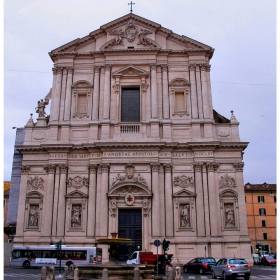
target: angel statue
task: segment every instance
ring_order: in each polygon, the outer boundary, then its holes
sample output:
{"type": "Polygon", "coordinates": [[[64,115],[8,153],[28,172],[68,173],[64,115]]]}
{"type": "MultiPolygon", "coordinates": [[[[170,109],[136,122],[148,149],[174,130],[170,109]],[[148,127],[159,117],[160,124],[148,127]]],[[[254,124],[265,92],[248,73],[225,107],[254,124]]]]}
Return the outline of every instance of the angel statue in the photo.
{"type": "Polygon", "coordinates": [[[111,35],[117,35],[118,37],[116,40],[115,44],[118,45],[118,44],[123,45],[124,45],[123,40],[124,36],[125,38],[124,31],[121,30],[123,29],[117,29],[119,30],[115,30],[108,33],[111,35]]]}
{"type": "Polygon", "coordinates": [[[49,101],[48,99],[45,99],[45,101],[42,99],[38,101],[38,105],[35,109],[37,114],[38,112],[40,118],[41,117],[46,117],[45,108],[46,105],[48,105],[49,101]]]}
{"type": "Polygon", "coordinates": [[[141,28],[138,34],[140,41],[136,44],[140,45],[138,44],[142,44],[146,46],[148,42],[147,38],[145,36],[148,34],[152,34],[152,32],[146,29],[141,28]]]}

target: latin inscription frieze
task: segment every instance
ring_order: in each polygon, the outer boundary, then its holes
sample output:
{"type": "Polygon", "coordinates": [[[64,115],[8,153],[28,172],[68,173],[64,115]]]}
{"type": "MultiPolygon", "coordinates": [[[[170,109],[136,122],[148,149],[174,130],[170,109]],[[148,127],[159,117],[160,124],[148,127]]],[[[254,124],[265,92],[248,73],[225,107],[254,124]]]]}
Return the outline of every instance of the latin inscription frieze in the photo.
{"type": "Polygon", "coordinates": [[[163,157],[182,158],[205,157],[213,157],[213,151],[206,151],[184,152],[169,152],[147,151],[114,151],[112,152],[104,152],[85,154],[76,154],[56,153],[50,153],[49,156],[50,159],[83,159],[104,158],[108,158],[129,157],[158,157],[162,158],[163,157]]]}

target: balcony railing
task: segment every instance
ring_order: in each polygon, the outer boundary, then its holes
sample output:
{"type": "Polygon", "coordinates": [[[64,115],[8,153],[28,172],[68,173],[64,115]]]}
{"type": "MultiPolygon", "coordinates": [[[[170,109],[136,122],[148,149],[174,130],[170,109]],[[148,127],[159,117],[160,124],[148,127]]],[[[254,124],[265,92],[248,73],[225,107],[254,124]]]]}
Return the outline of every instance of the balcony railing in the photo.
{"type": "Polygon", "coordinates": [[[120,133],[123,134],[135,134],[140,133],[140,125],[131,124],[129,125],[130,124],[126,124],[124,125],[120,125],[120,133]]]}

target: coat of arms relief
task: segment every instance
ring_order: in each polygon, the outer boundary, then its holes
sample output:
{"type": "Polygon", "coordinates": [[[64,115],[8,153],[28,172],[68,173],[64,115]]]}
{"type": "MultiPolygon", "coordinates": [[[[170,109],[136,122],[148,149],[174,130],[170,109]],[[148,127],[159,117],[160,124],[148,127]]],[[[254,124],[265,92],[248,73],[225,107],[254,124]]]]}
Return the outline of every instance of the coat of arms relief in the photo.
{"type": "Polygon", "coordinates": [[[145,45],[143,46],[149,45],[153,45],[154,43],[149,40],[145,35],[150,34],[154,33],[144,28],[138,28],[137,24],[131,19],[130,19],[127,24],[124,30],[120,29],[116,29],[112,31],[109,32],[110,35],[115,35],[117,36],[110,46],[117,45],[124,45],[123,39],[126,38],[128,42],[132,42],[136,39],[137,35],[139,40],[136,45],[145,45]]]}

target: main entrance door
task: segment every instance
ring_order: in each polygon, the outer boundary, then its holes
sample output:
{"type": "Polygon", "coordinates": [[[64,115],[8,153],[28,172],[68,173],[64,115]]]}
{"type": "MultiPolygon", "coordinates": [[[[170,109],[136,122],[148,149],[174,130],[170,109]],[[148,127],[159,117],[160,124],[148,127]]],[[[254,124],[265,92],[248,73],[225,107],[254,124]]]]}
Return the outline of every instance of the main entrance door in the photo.
{"type": "Polygon", "coordinates": [[[119,259],[120,261],[124,261],[131,255],[133,251],[140,250],[142,250],[142,214],[141,209],[119,209],[118,232],[118,237],[121,238],[131,238],[132,240],[132,245],[123,245],[119,246],[119,259]]]}

